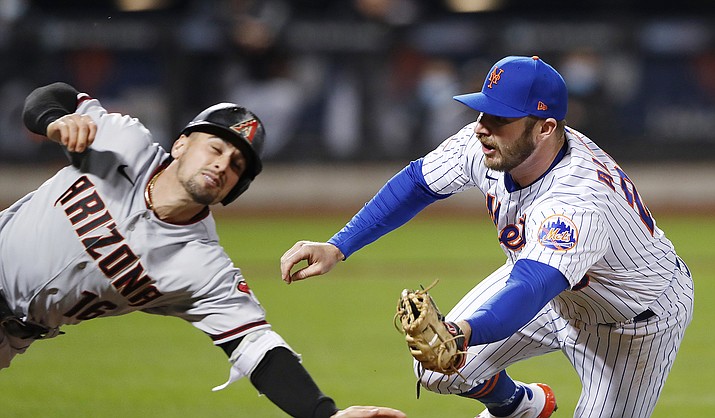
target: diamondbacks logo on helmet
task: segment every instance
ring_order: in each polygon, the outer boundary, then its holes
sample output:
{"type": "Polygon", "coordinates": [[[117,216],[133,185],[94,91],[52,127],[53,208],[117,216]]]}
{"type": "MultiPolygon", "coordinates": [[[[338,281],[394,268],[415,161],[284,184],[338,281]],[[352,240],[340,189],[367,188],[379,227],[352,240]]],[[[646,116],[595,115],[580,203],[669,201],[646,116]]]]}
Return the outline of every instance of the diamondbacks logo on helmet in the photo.
{"type": "Polygon", "coordinates": [[[238,124],[231,126],[231,129],[235,130],[245,138],[249,143],[253,143],[254,138],[256,133],[258,129],[258,121],[254,118],[241,122],[238,124]]]}
{"type": "Polygon", "coordinates": [[[576,246],[578,235],[578,231],[574,223],[568,217],[561,215],[554,215],[545,219],[540,226],[538,236],[538,242],[543,246],[550,249],[558,251],[568,251],[576,246]]]}

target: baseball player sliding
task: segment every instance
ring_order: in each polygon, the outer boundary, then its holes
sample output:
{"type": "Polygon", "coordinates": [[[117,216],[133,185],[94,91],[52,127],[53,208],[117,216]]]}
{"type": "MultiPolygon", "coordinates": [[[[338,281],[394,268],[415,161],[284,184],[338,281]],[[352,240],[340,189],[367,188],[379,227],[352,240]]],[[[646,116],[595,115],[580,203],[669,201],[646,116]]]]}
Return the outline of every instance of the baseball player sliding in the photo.
{"type": "MultiPolygon", "coordinates": [[[[412,162],[394,176],[352,220],[326,243],[300,241],[287,251],[281,259],[282,278],[288,283],[328,272],[341,260],[404,223],[433,202],[476,186],[485,195],[487,211],[497,230],[497,236],[507,262],[468,292],[443,320],[451,339],[444,340],[468,352],[454,355],[455,374],[426,370],[418,361],[415,368],[422,386],[432,391],[477,399],[487,407],[478,417],[546,418],[556,409],[555,394],[547,384],[527,384],[512,380],[505,370],[515,362],[559,350],[568,358],[581,379],[582,389],[574,417],[649,417],[653,411],[693,313],[693,281],[689,270],[658,226],[635,186],[621,167],[589,138],[566,125],[567,87],[557,71],[538,57],[507,57],[494,64],[479,92],[454,97],[479,113],[477,118],[424,157],[412,162]],[[292,273],[292,267],[305,258],[309,265],[292,273]]],[[[417,313],[416,305],[403,297],[402,311],[417,313]]]]}
{"type": "Polygon", "coordinates": [[[187,125],[168,153],[152,141],[151,133],[135,118],[107,112],[98,101],[62,82],[35,89],[26,99],[23,118],[29,129],[62,144],[72,162],[37,189],[0,213],[0,368],[7,368],[15,355],[23,353],[35,340],[56,337],[63,325],[138,311],[180,317],[205,333],[230,359],[230,378],[221,388],[243,377],[249,377],[254,386],[285,412],[294,417],[405,417],[400,411],[381,407],[352,407],[339,411],[332,399],[321,392],[301,364],[297,355],[266,321],[264,311],[240,271],[221,248],[209,205],[230,203],[245,191],[262,168],[260,154],[264,141],[264,129],[259,119],[251,112],[234,104],[222,103],[206,109],[187,125]]]}

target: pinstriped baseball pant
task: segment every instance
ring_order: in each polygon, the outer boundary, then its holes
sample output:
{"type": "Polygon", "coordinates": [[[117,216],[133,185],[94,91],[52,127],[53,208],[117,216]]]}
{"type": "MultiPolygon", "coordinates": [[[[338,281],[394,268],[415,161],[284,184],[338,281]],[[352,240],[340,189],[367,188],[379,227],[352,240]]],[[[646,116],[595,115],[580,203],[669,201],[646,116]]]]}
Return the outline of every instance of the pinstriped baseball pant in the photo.
{"type": "MultiPolygon", "coordinates": [[[[458,394],[466,392],[510,365],[529,358],[557,351],[563,352],[575,369],[582,383],[582,391],[573,417],[581,418],[635,418],[648,417],[652,414],[688,325],[692,319],[693,303],[693,282],[687,267],[679,260],[671,285],[655,303],[668,304],[670,314],[666,317],[654,316],[643,321],[614,324],[588,325],[576,320],[568,320],[560,316],[549,303],[525,326],[510,337],[494,343],[470,347],[466,365],[460,371],[462,378],[457,374],[448,376],[428,371],[422,375],[421,384],[430,391],[443,394],[458,394]]],[[[479,306],[502,288],[511,270],[511,265],[504,265],[471,290],[447,315],[447,320],[454,321],[468,317],[479,306]]],[[[420,370],[415,362],[415,372],[419,375],[420,370]]]]}

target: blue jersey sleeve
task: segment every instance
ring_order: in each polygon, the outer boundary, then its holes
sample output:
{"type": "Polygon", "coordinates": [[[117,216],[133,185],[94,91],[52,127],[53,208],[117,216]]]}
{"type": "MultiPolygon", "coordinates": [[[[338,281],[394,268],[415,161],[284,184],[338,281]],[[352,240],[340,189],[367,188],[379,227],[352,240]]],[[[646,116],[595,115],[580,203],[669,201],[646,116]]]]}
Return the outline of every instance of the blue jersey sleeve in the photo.
{"type": "Polygon", "coordinates": [[[547,303],[561,292],[569,287],[569,283],[563,274],[557,269],[546,264],[531,260],[523,259],[516,262],[504,288],[498,292],[483,304],[473,315],[466,319],[470,326],[472,331],[469,343],[470,346],[498,341],[512,335],[534,317],[547,303]]]}
{"type": "Polygon", "coordinates": [[[449,195],[441,195],[434,192],[427,186],[422,171],[422,158],[412,162],[388,181],[368,203],[337,233],[328,241],[339,248],[346,258],[356,251],[405,223],[430,204],[449,195]]]}

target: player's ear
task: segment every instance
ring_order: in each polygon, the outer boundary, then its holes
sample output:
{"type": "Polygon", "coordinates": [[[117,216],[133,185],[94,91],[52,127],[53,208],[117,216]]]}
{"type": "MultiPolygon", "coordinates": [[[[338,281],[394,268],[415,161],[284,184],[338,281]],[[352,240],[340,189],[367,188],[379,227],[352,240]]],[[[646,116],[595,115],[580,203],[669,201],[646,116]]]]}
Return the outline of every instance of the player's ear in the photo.
{"type": "Polygon", "coordinates": [[[558,122],[553,118],[544,119],[540,125],[539,135],[545,137],[549,137],[555,133],[558,126],[558,122]]]}
{"type": "Polygon", "coordinates": [[[173,143],[171,150],[171,156],[175,159],[179,158],[183,154],[186,149],[189,138],[183,134],[173,143]]]}

